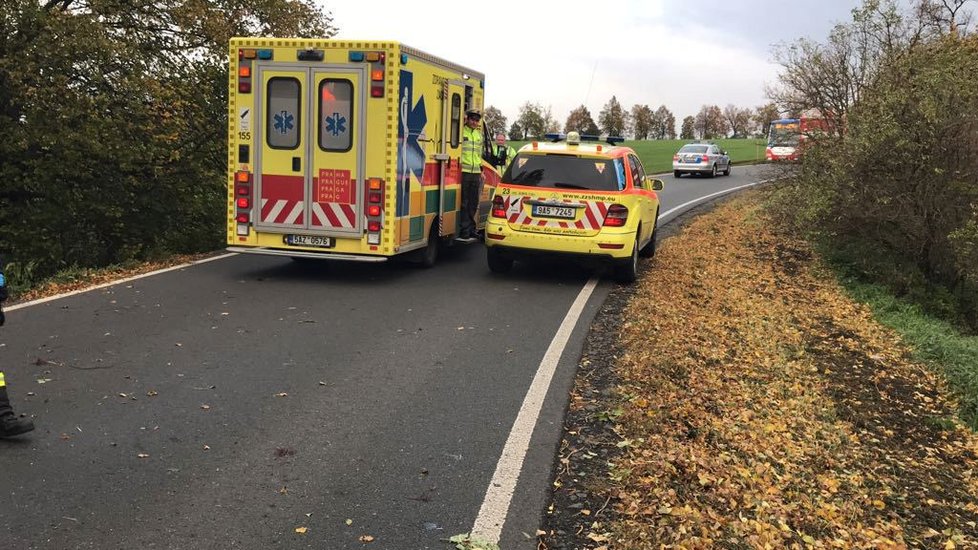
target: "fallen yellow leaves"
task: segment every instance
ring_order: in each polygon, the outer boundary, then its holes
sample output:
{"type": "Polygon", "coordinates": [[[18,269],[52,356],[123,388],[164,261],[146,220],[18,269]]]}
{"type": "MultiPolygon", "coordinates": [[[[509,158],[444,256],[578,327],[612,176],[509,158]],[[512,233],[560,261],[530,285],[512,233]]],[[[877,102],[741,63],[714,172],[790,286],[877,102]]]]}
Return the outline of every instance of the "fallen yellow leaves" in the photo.
{"type": "Polygon", "coordinates": [[[858,548],[978,545],[978,477],[978,438],[953,421],[953,411],[939,378],[910,360],[895,335],[875,322],[867,308],[850,300],[804,242],[771,225],[756,193],[735,199],[691,223],[681,235],[664,242],[625,311],[618,340],[625,353],[617,360],[618,399],[600,404],[600,410],[621,410],[621,415],[602,419],[613,423],[619,452],[607,491],[617,499],[611,533],[586,535],[594,544],[614,540],[621,548],[649,548],[661,545],[770,547],[803,546],[858,548]]]}

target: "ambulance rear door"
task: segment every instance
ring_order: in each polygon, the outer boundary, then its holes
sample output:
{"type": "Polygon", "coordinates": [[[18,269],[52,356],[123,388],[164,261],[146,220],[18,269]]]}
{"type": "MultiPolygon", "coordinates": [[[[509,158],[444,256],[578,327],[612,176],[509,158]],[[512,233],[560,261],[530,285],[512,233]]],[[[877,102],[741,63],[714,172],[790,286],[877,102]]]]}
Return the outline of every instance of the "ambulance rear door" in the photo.
{"type": "Polygon", "coordinates": [[[256,195],[259,199],[255,227],[260,230],[284,233],[287,244],[331,247],[336,241],[326,238],[311,239],[306,236],[356,237],[363,231],[365,92],[365,69],[356,67],[296,64],[279,64],[269,61],[257,63],[256,80],[259,84],[257,95],[256,135],[261,141],[255,161],[256,195]]]}

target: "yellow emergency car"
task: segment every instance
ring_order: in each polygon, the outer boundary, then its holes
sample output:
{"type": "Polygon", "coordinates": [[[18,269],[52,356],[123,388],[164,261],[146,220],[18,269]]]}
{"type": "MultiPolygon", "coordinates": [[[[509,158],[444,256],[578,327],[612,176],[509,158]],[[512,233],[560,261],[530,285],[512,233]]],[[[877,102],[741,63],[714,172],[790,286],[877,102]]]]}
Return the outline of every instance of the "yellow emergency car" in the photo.
{"type": "Polygon", "coordinates": [[[548,135],[549,142],[535,142],[523,146],[504,173],[492,199],[491,214],[486,226],[487,261],[490,270],[499,273],[508,271],[516,259],[552,254],[572,257],[591,263],[595,261],[612,264],[616,279],[622,282],[632,282],[636,279],[639,256],[652,256],[655,252],[659,206],[657,191],[663,188],[663,181],[648,177],[638,157],[631,148],[618,145],[624,139],[612,137],[602,140],[596,136],[582,136],[572,132],[566,135],[548,135]]]}
{"type": "MultiPolygon", "coordinates": [[[[294,258],[376,262],[414,252],[427,267],[435,262],[440,242],[451,243],[459,231],[463,145],[463,114],[470,109],[482,109],[484,98],[484,74],[398,42],[254,37],[230,40],[227,237],[228,249],[234,252],[285,256],[294,258]]],[[[488,163],[482,162],[483,185],[478,226],[482,228],[499,172],[488,163]]],[[[483,126],[484,158],[492,158],[491,137],[483,126]]]]}

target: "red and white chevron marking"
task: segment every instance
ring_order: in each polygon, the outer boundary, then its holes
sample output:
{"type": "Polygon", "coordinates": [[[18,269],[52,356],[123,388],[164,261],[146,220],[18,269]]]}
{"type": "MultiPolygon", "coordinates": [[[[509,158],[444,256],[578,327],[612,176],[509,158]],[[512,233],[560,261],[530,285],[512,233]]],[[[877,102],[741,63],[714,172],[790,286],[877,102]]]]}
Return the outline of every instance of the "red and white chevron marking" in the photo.
{"type": "Polygon", "coordinates": [[[352,229],[356,227],[356,211],[354,206],[346,203],[324,202],[312,202],[312,225],[329,228],[337,228],[352,229]]]}
{"type": "MultiPolygon", "coordinates": [[[[525,201],[534,200],[529,197],[518,198],[510,196],[506,198],[507,204],[507,217],[509,223],[520,225],[534,225],[540,227],[550,227],[567,229],[572,228],[584,230],[600,230],[608,211],[608,206],[605,202],[593,201],[572,201],[568,199],[562,201],[566,203],[585,204],[584,215],[580,221],[564,221],[548,218],[531,218],[532,209],[530,204],[523,205],[525,201]]],[[[544,196],[535,200],[543,202],[548,202],[544,196]]]]}
{"type": "Polygon", "coordinates": [[[297,201],[285,199],[281,199],[275,200],[263,198],[261,208],[261,221],[264,223],[270,223],[290,225],[303,225],[304,201],[297,201]]]}

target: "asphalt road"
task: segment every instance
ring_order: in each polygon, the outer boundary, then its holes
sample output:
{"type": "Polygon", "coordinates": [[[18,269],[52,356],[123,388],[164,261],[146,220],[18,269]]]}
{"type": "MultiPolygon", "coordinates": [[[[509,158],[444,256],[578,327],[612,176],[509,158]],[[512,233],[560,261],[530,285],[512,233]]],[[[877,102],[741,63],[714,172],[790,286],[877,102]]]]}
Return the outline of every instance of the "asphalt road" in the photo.
{"type": "MultiPolygon", "coordinates": [[[[471,530],[517,413],[544,354],[572,303],[593,272],[566,265],[519,263],[509,275],[496,277],[488,271],[481,245],[448,249],[431,271],[399,263],[299,265],[287,259],[240,255],[12,311],[0,334],[0,359],[16,409],[34,416],[39,429],[28,437],[0,442],[0,548],[376,548],[395,549],[450,548],[445,539],[471,530]]],[[[589,323],[614,283],[602,280],[591,296],[559,362],[531,440],[500,540],[500,548],[532,548],[548,498],[550,474],[568,393],[589,323]]],[[[763,167],[735,167],[732,177],[712,179],[664,177],[661,224],[675,217],[683,203],[765,178],[763,167]]]]}

